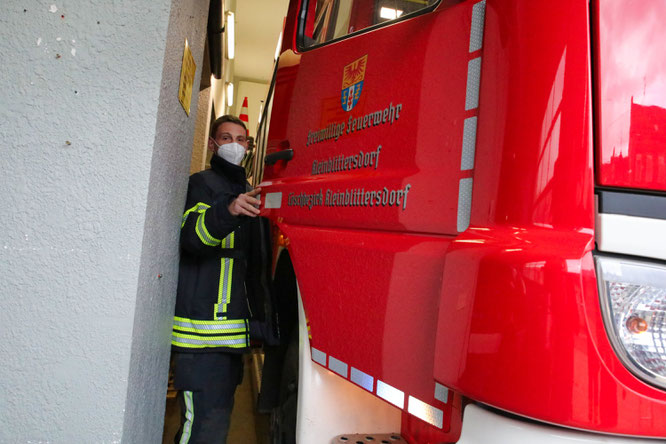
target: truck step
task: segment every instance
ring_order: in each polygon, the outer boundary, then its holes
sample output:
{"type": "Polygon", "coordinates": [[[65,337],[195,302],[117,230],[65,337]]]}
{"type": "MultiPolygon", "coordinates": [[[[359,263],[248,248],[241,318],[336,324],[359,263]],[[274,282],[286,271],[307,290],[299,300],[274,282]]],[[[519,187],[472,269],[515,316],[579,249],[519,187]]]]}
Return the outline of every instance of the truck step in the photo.
{"type": "Polygon", "coordinates": [[[390,433],[388,434],[346,434],[340,435],[334,438],[331,444],[338,444],[342,443],[351,444],[366,444],[370,443],[385,444],[408,444],[398,433],[390,433]]]}

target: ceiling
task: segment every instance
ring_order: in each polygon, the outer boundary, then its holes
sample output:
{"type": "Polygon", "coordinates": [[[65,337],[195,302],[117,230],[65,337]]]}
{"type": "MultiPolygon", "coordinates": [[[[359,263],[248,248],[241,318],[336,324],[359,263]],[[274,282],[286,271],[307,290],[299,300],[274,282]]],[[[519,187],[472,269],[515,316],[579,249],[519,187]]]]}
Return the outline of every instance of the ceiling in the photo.
{"type": "Polygon", "coordinates": [[[289,0],[236,0],[235,11],[235,41],[234,80],[247,80],[262,83],[269,83],[271,79],[275,52],[278,39],[283,26],[283,20],[286,14],[289,0]]]}

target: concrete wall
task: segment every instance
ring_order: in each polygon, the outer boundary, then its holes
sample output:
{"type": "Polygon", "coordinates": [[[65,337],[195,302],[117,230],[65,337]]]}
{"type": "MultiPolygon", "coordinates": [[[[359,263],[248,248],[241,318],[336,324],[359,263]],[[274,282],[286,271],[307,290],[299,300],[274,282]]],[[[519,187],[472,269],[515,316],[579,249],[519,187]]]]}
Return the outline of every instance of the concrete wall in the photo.
{"type": "Polygon", "coordinates": [[[208,2],[190,0],[149,0],[24,2],[5,0],[0,18],[0,53],[4,54],[0,80],[0,158],[2,162],[0,213],[0,309],[0,443],[63,443],[160,442],[167,374],[171,320],[177,279],[177,237],[184,200],[192,141],[208,2]],[[197,66],[191,117],[186,115],[176,100],[184,39],[190,42],[197,66]]]}

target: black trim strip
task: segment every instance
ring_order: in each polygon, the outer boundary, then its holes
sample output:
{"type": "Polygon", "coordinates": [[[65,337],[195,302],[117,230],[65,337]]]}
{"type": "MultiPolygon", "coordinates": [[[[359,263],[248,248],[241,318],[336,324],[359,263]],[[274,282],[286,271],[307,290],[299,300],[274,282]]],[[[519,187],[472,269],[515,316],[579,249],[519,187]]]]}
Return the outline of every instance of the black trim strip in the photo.
{"type": "MultiPolygon", "coordinates": [[[[408,14],[406,14],[398,18],[375,24],[357,31],[318,44],[307,46],[305,40],[307,38],[304,34],[306,24],[308,3],[315,0],[303,0],[299,14],[299,23],[297,27],[297,50],[302,53],[334,43],[387,26],[407,20],[422,15],[429,13],[436,9],[442,2],[442,0],[438,0],[433,4],[408,14]]],[[[462,3],[463,0],[458,0],[462,3]]]]}
{"type": "Polygon", "coordinates": [[[624,215],[666,220],[666,196],[662,195],[643,194],[628,192],[624,192],[597,190],[599,209],[599,213],[624,215]]]}
{"type": "Polygon", "coordinates": [[[666,261],[653,257],[639,256],[626,253],[618,253],[600,250],[596,248],[592,251],[593,257],[608,258],[624,259],[645,264],[651,264],[657,266],[662,267],[666,266],[666,261]]]}

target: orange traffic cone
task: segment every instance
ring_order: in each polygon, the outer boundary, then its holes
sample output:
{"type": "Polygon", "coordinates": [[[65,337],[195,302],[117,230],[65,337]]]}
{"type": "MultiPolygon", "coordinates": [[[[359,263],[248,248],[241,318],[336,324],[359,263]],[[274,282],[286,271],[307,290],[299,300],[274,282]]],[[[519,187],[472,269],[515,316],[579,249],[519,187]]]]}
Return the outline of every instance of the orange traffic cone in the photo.
{"type": "Polygon", "coordinates": [[[246,96],[245,95],[244,99],[239,117],[240,120],[245,123],[248,133],[249,135],[249,128],[248,107],[248,97],[246,96]]]}

